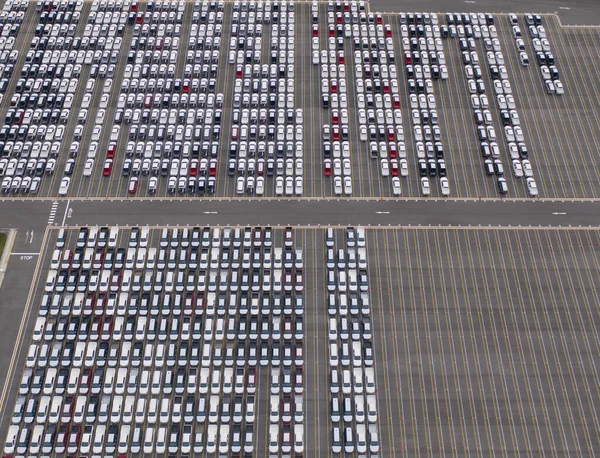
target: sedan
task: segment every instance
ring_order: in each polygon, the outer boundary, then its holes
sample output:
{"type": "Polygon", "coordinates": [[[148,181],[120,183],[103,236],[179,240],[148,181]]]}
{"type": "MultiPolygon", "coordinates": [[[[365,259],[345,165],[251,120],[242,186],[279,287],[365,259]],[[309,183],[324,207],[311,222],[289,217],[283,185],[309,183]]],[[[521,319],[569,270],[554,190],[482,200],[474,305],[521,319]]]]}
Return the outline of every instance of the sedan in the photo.
{"type": "Polygon", "coordinates": [[[342,184],[342,178],[339,176],[335,176],[334,179],[334,193],[337,195],[341,195],[343,191],[342,184]]]}
{"type": "Polygon", "coordinates": [[[429,179],[426,177],[422,177],[421,180],[421,187],[422,195],[425,196],[429,196],[430,194],[430,186],[429,179]]]}
{"type": "Polygon", "coordinates": [[[450,191],[448,178],[444,177],[442,177],[441,179],[440,177],[440,182],[441,192],[443,196],[448,196],[450,195],[450,191]]]}
{"type": "Polygon", "coordinates": [[[528,177],[526,182],[529,194],[533,197],[538,195],[538,190],[537,185],[533,177],[528,177]]]}

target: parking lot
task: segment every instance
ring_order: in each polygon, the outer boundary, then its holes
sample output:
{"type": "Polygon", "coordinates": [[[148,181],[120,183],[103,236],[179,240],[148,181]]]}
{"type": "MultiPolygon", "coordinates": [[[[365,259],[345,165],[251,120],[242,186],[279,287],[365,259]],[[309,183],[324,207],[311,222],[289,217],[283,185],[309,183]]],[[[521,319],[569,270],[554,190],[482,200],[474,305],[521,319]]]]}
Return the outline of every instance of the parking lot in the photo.
{"type": "Polygon", "coordinates": [[[17,368],[2,427],[3,437],[28,429],[29,453],[57,454],[62,453],[120,453],[119,449],[146,455],[168,453],[210,456],[213,448],[226,455],[247,451],[249,456],[284,456],[300,424],[305,456],[335,456],[351,442],[356,457],[365,445],[369,456],[457,455],[570,454],[593,456],[600,446],[597,435],[595,383],[598,373],[591,353],[598,338],[595,281],[600,268],[597,233],[591,230],[545,229],[365,229],[363,238],[361,229],[272,229],[238,228],[203,228],[68,230],[64,234],[50,230],[39,275],[34,281],[33,310],[22,350],[22,366],[17,368]],[[49,271],[56,271],[55,283],[47,285],[49,271]]]}
{"type": "MultiPolygon", "coordinates": [[[[519,123],[510,128],[521,128],[529,165],[518,166],[532,177],[520,176],[512,162],[525,158],[505,141],[505,122],[494,91],[496,78],[488,69],[484,33],[479,31],[469,52],[477,52],[482,72],[476,91],[487,96],[490,114],[484,113],[486,142],[492,143],[489,167],[481,153],[481,134],[474,119],[469,82],[465,76],[460,37],[441,38],[434,51],[426,40],[415,47],[421,55],[434,53],[438,63],[406,63],[408,15],[378,15],[359,3],[302,3],[260,4],[128,2],[32,4],[25,11],[19,2],[7,3],[7,9],[19,10],[21,26],[4,49],[19,51],[8,78],[0,111],[5,131],[0,171],[7,193],[17,196],[109,197],[114,196],[219,196],[362,197],[421,196],[498,197],[498,181],[504,180],[508,197],[530,197],[527,179],[533,177],[540,198],[598,197],[597,128],[598,109],[592,102],[597,94],[596,64],[592,54],[599,41],[594,29],[560,27],[554,15],[540,17],[565,94],[559,96],[547,94],[524,15],[516,17],[530,65],[522,67],[509,15],[497,14],[492,17],[503,62],[501,76],[510,86],[519,123]],[[425,118],[422,101],[411,101],[412,81],[420,81],[421,72],[427,96],[425,118]],[[330,101],[323,109],[323,82],[327,80],[330,101]],[[330,140],[324,140],[324,125],[330,126],[330,140]],[[382,62],[370,61],[375,48],[382,62]],[[47,102],[51,87],[59,94],[47,102]],[[421,111],[418,123],[413,110],[421,111]]],[[[445,14],[429,15],[421,38],[434,40],[449,22],[445,14]]]]}
{"type": "Polygon", "coordinates": [[[596,388],[598,375],[593,349],[598,338],[597,279],[599,255],[597,232],[581,230],[440,230],[388,229],[367,232],[375,353],[376,363],[382,449],[394,456],[468,456],[563,455],[594,456],[600,448],[596,420],[598,406],[596,388]]]}
{"type": "Polygon", "coordinates": [[[41,272],[32,342],[26,351],[25,371],[17,377],[18,391],[8,443],[16,432],[16,443],[3,449],[8,454],[36,453],[53,454],[71,453],[170,454],[261,456],[301,455],[304,448],[304,336],[303,253],[291,229],[283,232],[267,228],[142,230],[87,229],[52,231],[46,259],[50,263],[41,272]]]}

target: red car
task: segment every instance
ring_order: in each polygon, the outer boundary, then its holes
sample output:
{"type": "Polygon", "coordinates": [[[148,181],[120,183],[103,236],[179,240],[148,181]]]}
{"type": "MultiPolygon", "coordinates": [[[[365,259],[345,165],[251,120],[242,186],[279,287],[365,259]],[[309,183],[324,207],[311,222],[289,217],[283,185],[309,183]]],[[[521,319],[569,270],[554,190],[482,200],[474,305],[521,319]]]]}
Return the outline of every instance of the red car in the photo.
{"type": "Polygon", "coordinates": [[[392,143],[389,144],[389,154],[390,158],[396,158],[397,156],[397,148],[396,144],[392,142],[392,143]]]}
{"type": "Polygon", "coordinates": [[[264,175],[265,165],[265,164],[264,160],[259,160],[257,163],[256,171],[257,175],[261,176],[264,175]]]}
{"type": "Polygon", "coordinates": [[[398,176],[399,172],[398,164],[397,161],[393,160],[395,161],[390,161],[390,165],[391,173],[392,176],[398,176]]]}
{"type": "Polygon", "coordinates": [[[217,161],[213,159],[213,160],[210,161],[209,174],[211,176],[216,176],[217,165],[217,161]]]}
{"type": "Polygon", "coordinates": [[[334,37],[335,35],[335,29],[334,25],[330,24],[328,28],[328,36],[330,37],[334,37]]]}
{"type": "Polygon", "coordinates": [[[385,79],[382,85],[383,91],[385,93],[389,93],[390,91],[390,86],[388,81],[386,80],[385,79]]]}
{"type": "Polygon", "coordinates": [[[332,109],[332,124],[338,124],[339,122],[339,114],[338,110],[334,109],[333,111],[332,109]]]}
{"type": "Polygon", "coordinates": [[[339,140],[340,138],[340,129],[338,125],[333,125],[332,128],[332,136],[333,140],[339,140]]]}
{"type": "Polygon", "coordinates": [[[344,64],[345,60],[344,52],[343,51],[339,51],[338,54],[338,63],[340,64],[344,64]]]}
{"type": "Polygon", "coordinates": [[[376,24],[382,24],[382,17],[381,13],[377,13],[375,16],[375,20],[376,24]]]}
{"type": "Polygon", "coordinates": [[[336,23],[338,24],[342,24],[343,22],[343,16],[341,12],[337,12],[339,13],[336,13],[336,23]]]}
{"type": "Polygon", "coordinates": [[[387,23],[384,27],[385,35],[387,37],[392,37],[392,30],[390,25],[388,24],[387,23]]]}
{"type": "Polygon", "coordinates": [[[129,182],[128,187],[128,193],[132,195],[137,193],[138,184],[139,180],[138,177],[132,177],[129,182]]]}
{"type": "Polygon", "coordinates": [[[399,109],[400,107],[400,99],[398,94],[393,94],[392,96],[393,108],[395,109],[399,109]]]}
{"type": "Polygon", "coordinates": [[[111,159],[115,157],[116,151],[116,144],[115,142],[111,142],[108,146],[106,156],[107,159],[111,159]]]}
{"type": "Polygon", "coordinates": [[[198,160],[196,159],[192,159],[192,160],[190,163],[190,168],[189,172],[190,176],[197,176],[198,170],[198,160]]]}
{"type": "Polygon", "coordinates": [[[330,89],[332,93],[337,93],[338,89],[337,80],[333,79],[331,80],[330,89]]]}
{"type": "Polygon", "coordinates": [[[314,37],[318,37],[319,30],[318,29],[318,25],[314,24],[312,27],[312,36],[314,37]]]}
{"type": "Polygon", "coordinates": [[[243,69],[242,65],[237,65],[236,68],[236,78],[242,78],[243,74],[243,69]]]}
{"type": "Polygon", "coordinates": [[[103,176],[107,177],[111,175],[113,164],[113,160],[111,159],[107,159],[104,164],[103,171],[103,176]]]}
{"type": "Polygon", "coordinates": [[[331,168],[331,160],[327,159],[325,159],[324,162],[324,175],[328,177],[329,176],[331,176],[332,169],[331,168]]]}
{"type": "Polygon", "coordinates": [[[395,139],[395,134],[394,129],[390,126],[387,131],[387,137],[388,141],[394,141],[395,139]]]}
{"type": "Polygon", "coordinates": [[[190,89],[190,80],[188,79],[184,79],[182,86],[182,91],[185,93],[189,93],[190,89]]]}

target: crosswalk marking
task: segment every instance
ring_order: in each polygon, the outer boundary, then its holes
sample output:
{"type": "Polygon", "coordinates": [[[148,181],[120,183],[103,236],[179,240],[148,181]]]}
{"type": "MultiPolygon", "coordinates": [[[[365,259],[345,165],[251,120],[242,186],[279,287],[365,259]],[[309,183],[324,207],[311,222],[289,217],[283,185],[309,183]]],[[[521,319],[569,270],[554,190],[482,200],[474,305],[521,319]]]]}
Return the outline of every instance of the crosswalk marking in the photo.
{"type": "Polygon", "coordinates": [[[52,204],[48,220],[47,224],[49,225],[53,225],[55,220],[55,217],[57,212],[58,202],[56,201],[55,200],[52,204]]]}

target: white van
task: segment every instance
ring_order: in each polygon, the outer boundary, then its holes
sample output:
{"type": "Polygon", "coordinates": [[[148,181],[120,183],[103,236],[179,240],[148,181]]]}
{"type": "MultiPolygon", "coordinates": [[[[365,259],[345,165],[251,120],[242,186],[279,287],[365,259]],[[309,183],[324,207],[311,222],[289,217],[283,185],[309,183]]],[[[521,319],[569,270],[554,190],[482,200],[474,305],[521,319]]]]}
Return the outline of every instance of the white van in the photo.
{"type": "Polygon", "coordinates": [[[279,429],[278,424],[271,424],[269,428],[269,452],[273,454],[278,453],[279,449],[279,429]]]}
{"type": "Polygon", "coordinates": [[[55,249],[52,256],[51,263],[51,269],[56,270],[60,267],[60,262],[62,253],[60,249],[55,249]]]}
{"type": "Polygon", "coordinates": [[[218,430],[216,424],[211,424],[208,428],[206,436],[206,453],[215,453],[217,448],[217,434],[218,430]]]}
{"type": "Polygon", "coordinates": [[[304,450],[304,438],[303,434],[304,432],[303,425],[301,424],[295,424],[294,429],[294,452],[297,454],[302,454],[304,450]]]}
{"type": "Polygon", "coordinates": [[[148,248],[146,264],[147,269],[154,269],[155,267],[156,262],[157,250],[155,247],[148,248]]]}
{"type": "Polygon", "coordinates": [[[6,440],[4,447],[4,453],[10,455],[14,454],[17,442],[17,438],[19,433],[19,425],[11,425],[9,428],[6,440]]]}
{"type": "Polygon", "coordinates": [[[106,431],[106,425],[100,424],[96,426],[95,435],[93,445],[93,453],[98,454],[102,453],[104,447],[106,431]]]}
{"type": "Polygon", "coordinates": [[[149,227],[143,227],[140,232],[140,235],[139,246],[143,248],[146,248],[148,244],[149,227]]]}
{"type": "Polygon", "coordinates": [[[216,322],[215,335],[215,340],[219,342],[223,341],[225,334],[225,320],[222,318],[218,318],[216,322]]]}
{"type": "Polygon", "coordinates": [[[45,286],[45,291],[48,292],[53,292],[55,286],[57,275],[57,271],[55,270],[49,270],[48,275],[47,273],[47,278],[45,286]]]}
{"type": "Polygon", "coordinates": [[[80,369],[78,368],[72,368],[70,372],[69,379],[68,378],[67,393],[71,395],[77,394],[76,393],[79,385],[80,373],[80,369]]]}
{"type": "Polygon", "coordinates": [[[120,426],[120,430],[118,444],[118,454],[125,454],[129,451],[129,447],[131,427],[125,424],[120,426]]]}
{"type": "Polygon", "coordinates": [[[26,363],[26,367],[27,367],[31,368],[35,366],[38,356],[39,350],[39,346],[36,344],[31,344],[29,349],[27,358],[26,363]]]}
{"type": "Polygon", "coordinates": [[[337,367],[339,363],[338,350],[338,344],[336,343],[330,343],[330,366],[333,367],[337,367]]]}
{"type": "Polygon", "coordinates": [[[150,427],[146,429],[144,440],[143,450],[144,454],[152,454],[154,449],[154,427],[150,427]]]}
{"type": "Polygon", "coordinates": [[[116,227],[111,227],[109,235],[108,243],[108,247],[111,248],[115,248],[116,246],[118,235],[119,229],[116,227]]]}
{"type": "Polygon", "coordinates": [[[340,293],[339,298],[339,312],[340,316],[344,317],[347,316],[348,312],[348,297],[345,293],[340,293]]]}
{"type": "Polygon", "coordinates": [[[279,406],[280,402],[279,395],[271,395],[270,400],[270,411],[269,409],[270,421],[272,423],[278,423],[279,421],[279,406]]]}

